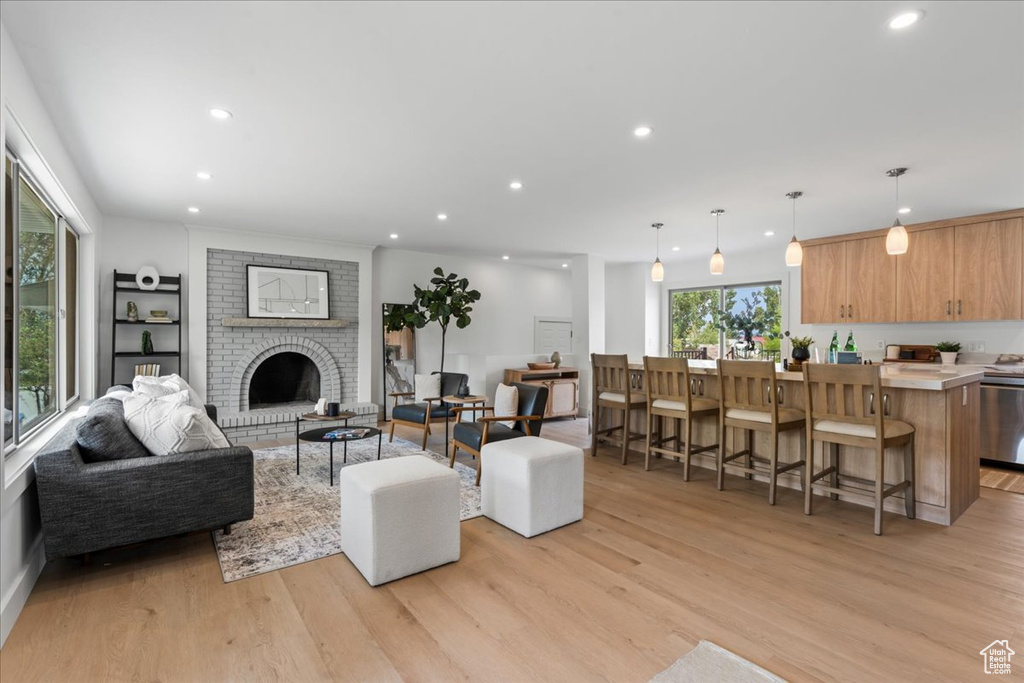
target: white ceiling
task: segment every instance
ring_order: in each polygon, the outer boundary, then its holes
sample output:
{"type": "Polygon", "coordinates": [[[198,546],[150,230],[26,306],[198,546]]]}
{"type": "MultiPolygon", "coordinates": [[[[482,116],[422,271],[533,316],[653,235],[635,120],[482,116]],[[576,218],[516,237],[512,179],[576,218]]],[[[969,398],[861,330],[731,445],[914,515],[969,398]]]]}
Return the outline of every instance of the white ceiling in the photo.
{"type": "Polygon", "coordinates": [[[911,167],[900,188],[913,222],[1024,206],[1024,2],[483,3],[171,2],[5,2],[1,18],[104,214],[321,237],[406,248],[557,264],[573,253],[595,253],[614,261],[647,261],[654,256],[653,221],[662,221],[662,260],[709,255],[715,245],[711,208],[722,207],[722,251],[770,249],[781,261],[792,215],[785,192],[800,189],[799,234],[806,237],[883,227],[894,219],[894,191],[883,171],[898,164],[911,167]],[[886,20],[906,8],[924,9],[924,20],[900,33],[887,29],[886,20]],[[219,124],[206,113],[212,105],[229,108],[235,119],[219,124]],[[656,129],[647,141],[631,135],[640,122],[656,129]],[[195,179],[200,168],[215,174],[208,183],[195,179]],[[514,178],[526,184],[520,193],[507,189],[514,178]],[[202,207],[198,217],[185,213],[188,205],[202,207]]]}

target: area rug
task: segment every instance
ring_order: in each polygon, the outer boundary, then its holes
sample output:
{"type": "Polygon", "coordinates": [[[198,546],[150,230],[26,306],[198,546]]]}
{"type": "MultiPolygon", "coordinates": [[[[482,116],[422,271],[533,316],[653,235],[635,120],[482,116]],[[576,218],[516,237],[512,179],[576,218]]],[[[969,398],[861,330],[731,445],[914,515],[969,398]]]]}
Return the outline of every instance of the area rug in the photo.
{"type": "Polygon", "coordinates": [[[708,641],[701,641],[694,649],[679,659],[669,668],[653,677],[650,683],[703,683],[707,681],[727,681],[731,683],[786,683],[785,680],[750,662],[708,641]]]}
{"type": "MultiPolygon", "coordinates": [[[[349,443],[347,465],[342,464],[342,446],[335,444],[335,487],[330,486],[328,444],[302,442],[301,447],[301,474],[295,475],[295,445],[254,450],[255,507],[254,519],[233,525],[230,536],[216,530],[213,537],[224,581],[230,582],[341,553],[339,531],[340,511],[338,473],[344,466],[377,459],[377,439],[370,439],[349,443]]],[[[457,462],[454,469],[460,476],[461,520],[481,516],[480,490],[475,484],[476,469],[457,462]]],[[[381,445],[381,459],[413,455],[423,455],[447,466],[448,459],[396,437],[393,443],[388,443],[386,434],[381,445]]]]}

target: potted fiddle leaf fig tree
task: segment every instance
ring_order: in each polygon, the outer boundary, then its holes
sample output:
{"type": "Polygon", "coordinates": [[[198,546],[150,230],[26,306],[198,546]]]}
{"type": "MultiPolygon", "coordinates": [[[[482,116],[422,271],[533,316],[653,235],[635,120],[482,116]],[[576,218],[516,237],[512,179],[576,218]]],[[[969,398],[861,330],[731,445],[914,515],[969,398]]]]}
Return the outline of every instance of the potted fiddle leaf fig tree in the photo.
{"type": "Polygon", "coordinates": [[[472,305],[480,299],[481,295],[479,291],[469,288],[468,278],[461,278],[455,273],[446,273],[438,266],[433,272],[434,276],[430,281],[430,287],[424,288],[414,284],[414,301],[386,321],[390,330],[393,325],[399,329],[403,326],[421,329],[431,322],[437,322],[441,329],[441,348],[440,373],[444,371],[445,344],[447,331],[453,320],[459,329],[467,328],[471,322],[472,305]]]}

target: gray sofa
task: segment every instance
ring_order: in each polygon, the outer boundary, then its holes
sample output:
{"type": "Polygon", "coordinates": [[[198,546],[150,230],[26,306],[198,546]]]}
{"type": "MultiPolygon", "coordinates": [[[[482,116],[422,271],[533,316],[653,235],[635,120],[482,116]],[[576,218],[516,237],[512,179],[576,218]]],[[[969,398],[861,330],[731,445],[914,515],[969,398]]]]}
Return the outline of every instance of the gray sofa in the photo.
{"type": "Polygon", "coordinates": [[[46,556],[48,560],[85,554],[104,549],[193,531],[219,528],[252,518],[254,509],[253,454],[248,447],[241,446],[169,455],[96,460],[80,443],[76,431],[83,418],[68,425],[35,457],[36,478],[46,556]]]}

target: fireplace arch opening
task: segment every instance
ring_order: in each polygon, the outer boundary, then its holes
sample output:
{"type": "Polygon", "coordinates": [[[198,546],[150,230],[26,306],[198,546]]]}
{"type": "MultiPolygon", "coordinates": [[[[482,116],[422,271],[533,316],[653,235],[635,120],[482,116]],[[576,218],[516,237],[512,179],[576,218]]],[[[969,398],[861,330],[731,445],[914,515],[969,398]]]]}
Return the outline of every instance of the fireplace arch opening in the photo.
{"type": "Polygon", "coordinates": [[[321,395],[321,376],[316,364],[307,356],[294,352],[281,352],[267,358],[254,370],[249,386],[248,397],[250,410],[284,403],[317,401],[321,395]]]}

